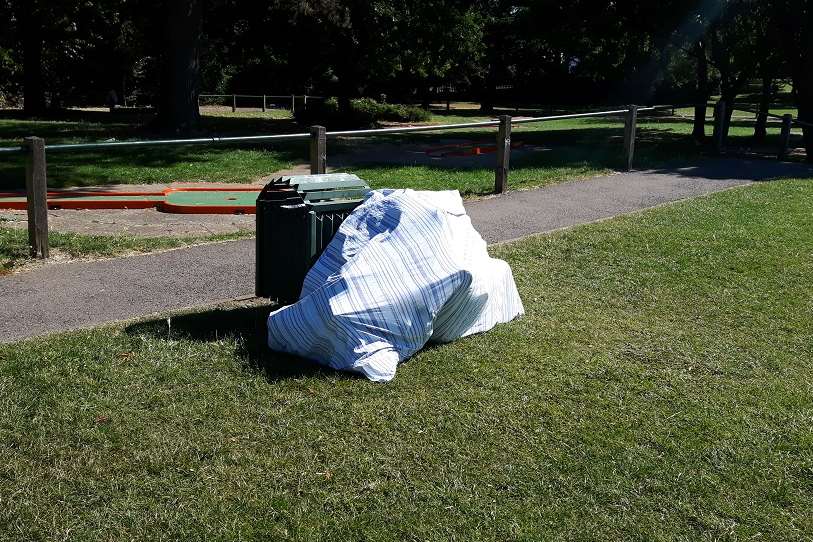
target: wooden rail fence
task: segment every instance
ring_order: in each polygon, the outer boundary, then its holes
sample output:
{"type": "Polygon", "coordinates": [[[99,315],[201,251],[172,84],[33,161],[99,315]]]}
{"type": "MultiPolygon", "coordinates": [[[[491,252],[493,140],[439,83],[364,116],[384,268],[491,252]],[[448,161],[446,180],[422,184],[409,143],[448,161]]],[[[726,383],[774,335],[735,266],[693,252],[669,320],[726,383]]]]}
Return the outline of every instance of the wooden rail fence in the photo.
{"type": "MultiPolygon", "coordinates": [[[[512,126],[516,125],[568,119],[624,115],[624,167],[629,170],[633,167],[638,112],[673,108],[673,106],[640,107],[632,105],[623,109],[549,116],[513,118],[508,115],[501,115],[498,120],[442,125],[431,125],[327,132],[324,126],[312,126],[307,133],[163,140],[127,141],[46,145],[44,139],[37,137],[26,137],[19,147],[0,147],[0,154],[24,153],[26,157],[26,190],[28,198],[28,227],[31,255],[38,258],[49,257],[48,233],[46,153],[138,147],[181,145],[206,145],[273,142],[278,141],[309,140],[311,174],[325,173],[327,166],[327,139],[342,137],[367,137],[380,135],[496,127],[496,160],[494,178],[494,192],[500,194],[507,191],[509,183],[512,126]]],[[[216,95],[232,96],[234,101],[238,95],[216,95]]]]}

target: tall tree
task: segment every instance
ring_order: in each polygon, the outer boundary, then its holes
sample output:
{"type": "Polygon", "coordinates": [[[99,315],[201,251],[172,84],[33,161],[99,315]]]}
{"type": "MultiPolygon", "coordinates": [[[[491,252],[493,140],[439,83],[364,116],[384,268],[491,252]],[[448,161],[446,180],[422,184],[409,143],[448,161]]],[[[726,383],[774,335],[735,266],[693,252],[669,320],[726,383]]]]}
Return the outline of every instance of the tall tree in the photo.
{"type": "Polygon", "coordinates": [[[760,11],[761,3],[755,0],[723,0],[720,14],[709,26],[707,33],[710,46],[710,61],[719,72],[721,98],[727,104],[724,134],[727,136],[737,94],[741,92],[744,86],[755,74],[759,59],[754,53],[760,41],[760,29],[757,21],[763,15],[760,11]]]}
{"type": "Polygon", "coordinates": [[[771,0],[771,16],[780,29],[780,38],[784,55],[787,60],[793,78],[793,92],[797,104],[799,120],[805,123],[803,130],[807,161],[813,163],[813,0],[771,0]]]}
{"type": "Polygon", "coordinates": [[[198,104],[200,67],[199,59],[203,20],[203,0],[165,0],[163,13],[164,21],[161,57],[161,84],[155,124],[159,129],[177,132],[190,132],[198,128],[200,117],[198,104]]]}
{"type": "Polygon", "coordinates": [[[44,114],[46,107],[45,86],[43,81],[44,22],[45,14],[40,1],[34,0],[27,2],[17,0],[13,5],[17,26],[19,41],[23,51],[23,104],[25,116],[38,116],[44,114]]]}

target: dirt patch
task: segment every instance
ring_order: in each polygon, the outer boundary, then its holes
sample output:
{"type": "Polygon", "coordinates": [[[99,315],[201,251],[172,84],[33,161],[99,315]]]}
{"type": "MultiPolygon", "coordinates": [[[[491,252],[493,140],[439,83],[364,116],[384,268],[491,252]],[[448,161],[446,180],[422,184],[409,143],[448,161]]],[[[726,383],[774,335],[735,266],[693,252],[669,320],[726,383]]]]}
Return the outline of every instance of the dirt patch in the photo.
{"type": "MultiPolygon", "coordinates": [[[[120,210],[52,210],[48,213],[49,229],[61,232],[69,232],[90,235],[128,235],[140,237],[197,237],[209,235],[234,233],[241,230],[249,230],[255,228],[255,217],[251,215],[192,215],[163,213],[153,209],[134,209],[120,210]]],[[[0,212],[0,225],[12,227],[27,228],[27,215],[25,211],[5,210],[0,212]]]]}

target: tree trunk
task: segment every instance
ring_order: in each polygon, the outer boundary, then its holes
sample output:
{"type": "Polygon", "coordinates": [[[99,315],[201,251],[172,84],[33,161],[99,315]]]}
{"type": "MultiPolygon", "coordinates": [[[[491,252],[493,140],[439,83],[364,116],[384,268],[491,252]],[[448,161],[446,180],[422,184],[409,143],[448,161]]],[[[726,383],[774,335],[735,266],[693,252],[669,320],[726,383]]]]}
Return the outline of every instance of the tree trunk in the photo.
{"type": "Polygon", "coordinates": [[[801,54],[797,55],[794,70],[794,86],[796,90],[798,110],[798,119],[811,125],[803,127],[803,143],[806,150],[806,162],[813,163],[813,31],[813,12],[808,8],[800,33],[801,54]]]}
{"type": "MultiPolygon", "coordinates": [[[[798,111],[798,120],[813,125],[813,76],[809,68],[797,74],[794,78],[794,86],[796,90],[798,111]]],[[[803,126],[803,142],[805,149],[807,162],[813,163],[813,127],[809,126],[803,126]]],[[[813,51],[811,51],[811,56],[808,56],[805,63],[813,66],[813,51]]]]}
{"type": "Polygon", "coordinates": [[[762,90],[759,107],[759,111],[757,116],[754,133],[754,143],[764,143],[767,135],[767,114],[769,110],[772,96],[773,77],[765,71],[762,76],[762,90]]]}
{"type": "Polygon", "coordinates": [[[727,139],[728,138],[736,99],[738,93],[736,89],[731,88],[721,91],[721,99],[726,103],[725,120],[723,130],[723,137],[727,139]]]}
{"type": "Polygon", "coordinates": [[[489,72],[484,81],[480,93],[480,111],[484,114],[492,114],[494,110],[496,90],[490,67],[489,72]]]}
{"type": "MultiPolygon", "coordinates": [[[[776,2],[772,4],[775,9],[775,21],[779,26],[778,34],[782,42],[783,52],[791,68],[795,96],[798,109],[798,120],[813,125],[813,30],[813,11],[807,8],[806,13],[799,7],[804,7],[807,2],[776,2]]],[[[804,143],[807,161],[813,164],[813,127],[803,126],[804,143]]]]}
{"type": "Polygon", "coordinates": [[[43,31],[42,20],[37,8],[32,6],[25,6],[19,13],[22,38],[23,56],[23,72],[24,115],[29,116],[38,116],[44,114],[46,109],[45,92],[43,81],[43,31]]]}
{"type": "Polygon", "coordinates": [[[155,123],[160,129],[175,132],[191,132],[198,126],[200,118],[198,105],[199,83],[199,52],[202,29],[202,0],[166,0],[163,15],[165,22],[161,82],[157,117],[155,123]]]}
{"type": "Polygon", "coordinates": [[[695,110],[692,136],[698,141],[701,142],[705,140],[705,130],[707,103],[710,95],[708,77],[708,61],[706,55],[705,46],[702,40],[698,40],[694,47],[694,53],[696,60],[695,110]]]}

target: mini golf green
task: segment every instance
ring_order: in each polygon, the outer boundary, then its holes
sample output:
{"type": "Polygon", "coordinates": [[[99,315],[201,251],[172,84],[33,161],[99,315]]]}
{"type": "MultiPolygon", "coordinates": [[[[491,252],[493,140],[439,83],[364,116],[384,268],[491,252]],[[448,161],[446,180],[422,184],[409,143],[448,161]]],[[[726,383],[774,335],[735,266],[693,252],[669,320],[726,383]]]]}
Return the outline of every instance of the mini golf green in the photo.
{"type": "Polygon", "coordinates": [[[219,214],[253,214],[256,210],[256,201],[259,190],[253,191],[231,191],[227,190],[209,191],[190,191],[180,190],[168,192],[165,201],[160,204],[159,209],[166,212],[177,213],[206,214],[212,213],[219,214]]]}

